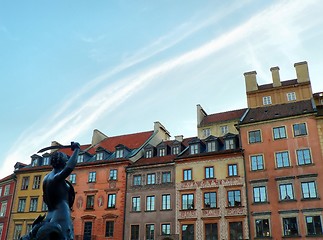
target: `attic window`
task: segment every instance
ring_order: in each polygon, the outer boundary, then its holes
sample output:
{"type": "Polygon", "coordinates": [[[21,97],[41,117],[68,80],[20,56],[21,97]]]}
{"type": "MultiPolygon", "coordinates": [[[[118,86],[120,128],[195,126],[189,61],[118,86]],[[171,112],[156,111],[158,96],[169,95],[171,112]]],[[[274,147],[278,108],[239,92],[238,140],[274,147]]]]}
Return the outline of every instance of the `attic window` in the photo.
{"type": "Polygon", "coordinates": [[[221,129],[221,134],[224,135],[230,131],[228,131],[228,127],[229,126],[225,125],[220,127],[221,129]]]}
{"type": "Polygon", "coordinates": [[[198,154],[199,152],[199,144],[195,143],[196,144],[191,144],[190,147],[190,154],[198,154]]]}
{"type": "Polygon", "coordinates": [[[231,149],[235,149],[235,144],[234,139],[226,139],[225,142],[225,149],[227,150],[231,149]]]}
{"type": "Polygon", "coordinates": [[[32,159],[32,164],[33,168],[35,166],[37,166],[38,162],[38,158],[34,158],[36,159],[32,159]]]}
{"type": "Polygon", "coordinates": [[[295,101],[296,100],[296,96],[295,92],[289,92],[291,93],[287,93],[287,100],[290,101],[295,101]]]}
{"type": "Polygon", "coordinates": [[[264,96],[263,99],[263,105],[268,105],[272,104],[271,97],[272,96],[264,96]]]}
{"type": "Polygon", "coordinates": [[[84,162],[84,155],[78,155],[77,163],[79,163],[84,162]]]}
{"type": "Polygon", "coordinates": [[[207,142],[207,150],[208,152],[212,152],[216,151],[216,142],[214,141],[209,141],[211,142],[207,142]]]}
{"type": "Polygon", "coordinates": [[[43,165],[49,165],[49,161],[50,157],[48,156],[44,157],[43,158],[43,165]]]}
{"type": "Polygon", "coordinates": [[[152,158],[152,150],[150,149],[148,150],[146,150],[145,157],[148,158],[152,158]]]}
{"type": "Polygon", "coordinates": [[[211,135],[211,131],[210,128],[205,128],[207,129],[203,129],[203,136],[206,137],[210,136],[211,135]]]}
{"type": "Polygon", "coordinates": [[[172,154],[176,155],[179,154],[180,149],[179,146],[173,146],[172,150],[172,154]]]}
{"type": "Polygon", "coordinates": [[[97,153],[96,156],[96,160],[103,160],[103,152],[99,152],[101,153],[97,153]]]}
{"type": "Polygon", "coordinates": [[[123,158],[124,156],[124,149],[117,149],[116,152],[116,158],[123,158]]]}
{"type": "Polygon", "coordinates": [[[158,153],[159,153],[160,158],[161,157],[166,155],[166,149],[164,148],[160,148],[158,153]]]}

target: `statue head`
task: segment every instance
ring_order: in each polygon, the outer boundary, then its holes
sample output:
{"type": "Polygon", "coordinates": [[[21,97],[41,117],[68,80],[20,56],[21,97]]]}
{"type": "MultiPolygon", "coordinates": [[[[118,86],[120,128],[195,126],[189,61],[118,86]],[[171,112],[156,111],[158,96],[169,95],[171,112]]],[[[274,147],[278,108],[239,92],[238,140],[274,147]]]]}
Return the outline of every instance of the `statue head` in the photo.
{"type": "Polygon", "coordinates": [[[60,152],[56,151],[58,152],[53,153],[51,157],[51,165],[56,169],[60,169],[65,167],[67,160],[68,162],[68,156],[64,153],[60,152]]]}

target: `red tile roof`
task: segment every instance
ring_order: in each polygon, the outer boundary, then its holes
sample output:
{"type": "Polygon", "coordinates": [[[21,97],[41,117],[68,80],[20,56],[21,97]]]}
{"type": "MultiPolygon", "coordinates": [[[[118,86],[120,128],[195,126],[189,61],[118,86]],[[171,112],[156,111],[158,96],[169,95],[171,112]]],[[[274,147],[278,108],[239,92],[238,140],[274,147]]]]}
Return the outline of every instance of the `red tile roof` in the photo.
{"type": "Polygon", "coordinates": [[[16,175],[12,174],[10,175],[9,175],[1,179],[0,178],[0,183],[13,179],[14,179],[14,176],[16,175]]]}
{"type": "Polygon", "coordinates": [[[222,122],[236,119],[240,119],[247,109],[248,108],[244,108],[242,109],[234,110],[225,112],[217,113],[205,116],[200,125],[202,126],[211,124],[212,123],[222,122]]]}
{"type": "Polygon", "coordinates": [[[152,131],[146,131],[148,132],[143,132],[137,133],[118,136],[108,137],[103,140],[94,146],[87,150],[90,154],[95,154],[95,150],[99,147],[101,147],[111,152],[114,152],[116,146],[121,144],[125,146],[130,149],[135,149],[140,147],[151,137],[154,132],[152,131]]]}
{"type": "Polygon", "coordinates": [[[304,100],[306,101],[301,101],[276,105],[254,108],[250,109],[240,124],[244,124],[257,122],[288,117],[311,113],[314,113],[315,111],[313,108],[312,101],[310,100],[304,100]]]}

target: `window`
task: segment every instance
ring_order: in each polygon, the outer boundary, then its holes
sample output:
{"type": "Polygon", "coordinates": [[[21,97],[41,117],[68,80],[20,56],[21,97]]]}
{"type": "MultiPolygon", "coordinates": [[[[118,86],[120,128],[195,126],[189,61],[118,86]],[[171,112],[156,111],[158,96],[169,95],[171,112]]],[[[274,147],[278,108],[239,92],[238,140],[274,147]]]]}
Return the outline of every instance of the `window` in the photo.
{"type": "Polygon", "coordinates": [[[10,185],[6,185],[5,188],[4,192],[4,196],[5,196],[9,195],[10,191],[10,185]]]}
{"type": "Polygon", "coordinates": [[[235,149],[235,144],[234,139],[226,139],[225,142],[225,148],[226,150],[235,149]]]}
{"type": "Polygon", "coordinates": [[[49,165],[49,163],[50,157],[48,156],[44,157],[43,158],[43,165],[49,165]]]}
{"type": "Polygon", "coordinates": [[[294,199],[293,188],[292,184],[290,183],[286,184],[281,184],[279,185],[280,195],[280,199],[283,200],[290,200],[294,199]]]}
{"type": "Polygon", "coordinates": [[[251,169],[252,171],[263,170],[264,168],[263,155],[253,155],[255,156],[251,156],[251,169]]]}
{"type": "Polygon", "coordinates": [[[171,172],[163,172],[162,175],[162,183],[170,183],[171,181],[171,172]]]}
{"type": "Polygon", "coordinates": [[[3,227],[3,223],[0,223],[0,239],[2,239],[3,227]]]}
{"type": "Polygon", "coordinates": [[[156,177],[155,173],[150,173],[152,174],[147,174],[147,184],[149,185],[157,183],[155,181],[156,177]]]}
{"type": "Polygon", "coordinates": [[[140,197],[133,197],[132,200],[132,211],[137,212],[141,211],[140,210],[140,197]]]}
{"type": "Polygon", "coordinates": [[[0,198],[2,194],[2,189],[4,188],[0,187],[0,198]]]}
{"type": "Polygon", "coordinates": [[[272,96],[264,96],[263,99],[263,105],[268,105],[272,104],[271,97],[272,96]]]}
{"type": "Polygon", "coordinates": [[[207,142],[207,150],[208,152],[212,152],[216,151],[216,142],[214,141],[209,141],[211,142],[207,142]]]}
{"type": "Polygon", "coordinates": [[[181,232],[182,236],[182,240],[193,240],[195,239],[194,228],[194,224],[183,224],[182,227],[181,232]]]}
{"type": "Polygon", "coordinates": [[[96,182],[96,172],[89,172],[88,181],[89,182],[96,182]]]}
{"type": "Polygon", "coordinates": [[[145,155],[146,158],[152,158],[152,150],[146,150],[145,155]]]}
{"type": "Polygon", "coordinates": [[[31,198],[30,202],[30,206],[29,211],[32,212],[36,212],[37,211],[38,199],[39,198],[31,198]]]}
{"type": "Polygon", "coordinates": [[[261,186],[259,187],[253,187],[253,197],[254,203],[262,203],[267,202],[267,195],[266,188],[265,186],[261,186]]]}
{"type": "Polygon", "coordinates": [[[204,194],[204,208],[214,208],[218,207],[216,205],[216,192],[207,192],[205,193],[204,194]]]}
{"type": "Polygon", "coordinates": [[[154,211],[155,209],[155,196],[147,196],[146,199],[146,211],[154,211]]]}
{"type": "Polygon", "coordinates": [[[287,138],[286,137],[286,131],[285,126],[280,126],[282,127],[277,127],[273,128],[273,130],[274,140],[281,139],[287,138]]]}
{"type": "Polygon", "coordinates": [[[76,175],[77,174],[73,173],[71,175],[70,173],[69,180],[72,184],[74,184],[76,183],[76,175]]]}
{"type": "Polygon", "coordinates": [[[229,132],[228,127],[226,124],[225,126],[221,126],[220,128],[221,132],[221,135],[224,135],[228,133],[229,132]]]}
{"type": "Polygon", "coordinates": [[[243,239],[243,233],[242,222],[231,222],[229,223],[230,239],[236,239],[234,240],[243,239]]]}
{"type": "Polygon", "coordinates": [[[294,136],[300,136],[307,135],[307,133],[306,124],[304,123],[300,123],[298,124],[294,124],[293,126],[294,136]]]}
{"type": "Polygon", "coordinates": [[[6,215],[7,205],[7,201],[3,201],[1,202],[0,217],[4,217],[6,215]]]}
{"type": "Polygon", "coordinates": [[[214,178],[214,167],[205,167],[205,179],[210,179],[214,178]]]}
{"type": "Polygon", "coordinates": [[[317,196],[316,185],[314,181],[309,181],[311,182],[303,182],[301,183],[302,191],[302,195],[303,199],[310,199],[317,198],[317,196]]]}
{"type": "Polygon", "coordinates": [[[105,237],[113,237],[114,229],[114,222],[112,221],[106,221],[106,226],[105,237]]]}
{"type": "Polygon", "coordinates": [[[296,100],[296,96],[295,92],[289,92],[291,93],[287,93],[287,100],[290,101],[295,101],[296,100]]]}
{"type": "Polygon", "coordinates": [[[279,152],[275,153],[276,163],[277,168],[289,167],[290,166],[289,157],[288,151],[283,151],[285,152],[279,152]]]}
{"type": "Polygon", "coordinates": [[[159,156],[161,157],[166,155],[166,149],[164,148],[160,148],[159,151],[159,156]]]}
{"type": "Polygon", "coordinates": [[[46,203],[43,201],[42,204],[42,211],[48,211],[48,207],[46,203]]]}
{"type": "Polygon", "coordinates": [[[171,231],[170,226],[170,224],[162,224],[161,227],[161,235],[170,235],[171,231]]]}
{"type": "Polygon", "coordinates": [[[191,145],[190,146],[190,154],[198,154],[199,152],[199,145],[197,144],[193,144],[191,145]]]}
{"type": "Polygon", "coordinates": [[[133,240],[139,240],[139,225],[131,225],[131,235],[130,239],[133,240]]]}
{"type": "Polygon", "coordinates": [[[33,189],[39,189],[40,187],[41,180],[41,176],[34,176],[33,185],[33,189]]]}
{"type": "Polygon", "coordinates": [[[89,210],[95,209],[94,208],[94,195],[87,195],[86,209],[89,210]]]}
{"type": "Polygon", "coordinates": [[[164,194],[166,195],[162,195],[162,210],[170,210],[171,208],[171,196],[168,194],[164,194]]]}
{"type": "Polygon", "coordinates": [[[180,150],[180,147],[178,146],[173,146],[172,150],[172,154],[176,155],[179,154],[180,150]]]}
{"type": "Polygon", "coordinates": [[[146,240],[154,240],[154,236],[155,226],[154,224],[147,224],[146,227],[146,240]]]}
{"type": "Polygon", "coordinates": [[[203,137],[205,138],[211,135],[211,131],[210,128],[205,128],[207,129],[203,129],[203,137]]]}
{"type": "Polygon", "coordinates": [[[190,210],[194,209],[194,194],[183,194],[182,197],[182,210],[190,210]]]}
{"type": "Polygon", "coordinates": [[[99,152],[101,153],[96,153],[96,160],[103,160],[103,154],[104,156],[103,152],[99,152]]]}
{"type": "Polygon", "coordinates": [[[108,206],[106,207],[111,208],[115,208],[116,206],[116,194],[108,194],[108,206]]]}
{"type": "Polygon", "coordinates": [[[38,158],[34,159],[32,159],[32,166],[34,167],[38,165],[38,158]]]}
{"type": "Polygon", "coordinates": [[[319,216],[306,216],[305,219],[306,219],[307,233],[309,235],[322,235],[323,233],[322,228],[321,217],[319,216]]]}
{"type": "Polygon", "coordinates": [[[192,169],[187,169],[183,170],[183,180],[186,181],[192,180],[192,169]]]}
{"type": "Polygon", "coordinates": [[[12,240],[19,240],[21,236],[22,228],[22,224],[16,224],[14,228],[14,239],[12,240]]]}
{"type": "Polygon", "coordinates": [[[238,176],[237,164],[229,164],[228,167],[228,175],[231,176],[238,176]]]}
{"type": "Polygon", "coordinates": [[[124,156],[124,149],[117,149],[116,152],[116,158],[123,158],[124,156]]]}
{"type": "Polygon", "coordinates": [[[24,190],[28,189],[29,181],[29,177],[23,177],[22,180],[21,190],[24,190]]]}
{"type": "MultiPolygon", "coordinates": [[[[84,155],[78,155],[77,162],[78,163],[84,162],[84,155]]],[[[98,155],[97,154],[97,156],[98,156],[98,155]]]]}
{"type": "Polygon", "coordinates": [[[228,206],[230,207],[234,207],[241,206],[241,194],[240,190],[230,190],[232,191],[228,191],[228,206]]]}
{"type": "Polygon", "coordinates": [[[256,233],[256,237],[260,237],[258,238],[265,237],[269,237],[270,235],[269,220],[267,219],[256,219],[255,221],[256,233]]]}
{"type": "Polygon", "coordinates": [[[26,203],[26,199],[24,197],[23,199],[19,199],[18,202],[18,207],[17,212],[24,212],[25,210],[26,203]]]}
{"type": "Polygon", "coordinates": [[[141,185],[141,175],[135,175],[133,178],[133,184],[134,186],[138,186],[141,185]]]}
{"type": "Polygon", "coordinates": [[[255,130],[257,131],[250,131],[249,134],[249,143],[254,143],[261,142],[261,134],[260,130],[255,130]]]}
{"type": "Polygon", "coordinates": [[[207,223],[209,224],[205,224],[205,240],[214,240],[218,239],[218,230],[217,223],[207,223]]]}
{"type": "Polygon", "coordinates": [[[301,149],[296,151],[297,155],[298,165],[305,165],[310,164],[312,163],[311,158],[310,150],[308,149],[301,149]]]}
{"type": "Polygon", "coordinates": [[[110,172],[109,176],[109,180],[117,180],[117,169],[111,169],[110,172]]]}
{"type": "Polygon", "coordinates": [[[296,217],[291,217],[287,218],[283,218],[283,230],[284,236],[298,236],[298,228],[297,221],[296,217]]]}

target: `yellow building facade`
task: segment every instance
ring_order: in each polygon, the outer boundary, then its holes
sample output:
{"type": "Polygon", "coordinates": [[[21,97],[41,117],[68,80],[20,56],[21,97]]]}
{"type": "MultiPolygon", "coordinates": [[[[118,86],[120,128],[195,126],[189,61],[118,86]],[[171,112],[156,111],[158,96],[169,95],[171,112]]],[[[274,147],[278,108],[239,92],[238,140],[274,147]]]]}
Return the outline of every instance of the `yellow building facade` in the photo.
{"type": "Polygon", "coordinates": [[[8,233],[8,239],[19,240],[19,238],[27,233],[31,230],[33,221],[40,215],[44,215],[47,210],[47,206],[43,203],[42,182],[46,174],[49,172],[50,168],[47,166],[43,166],[39,167],[35,166],[29,166],[31,167],[21,169],[16,171],[17,181],[15,194],[9,226],[8,233]]]}

